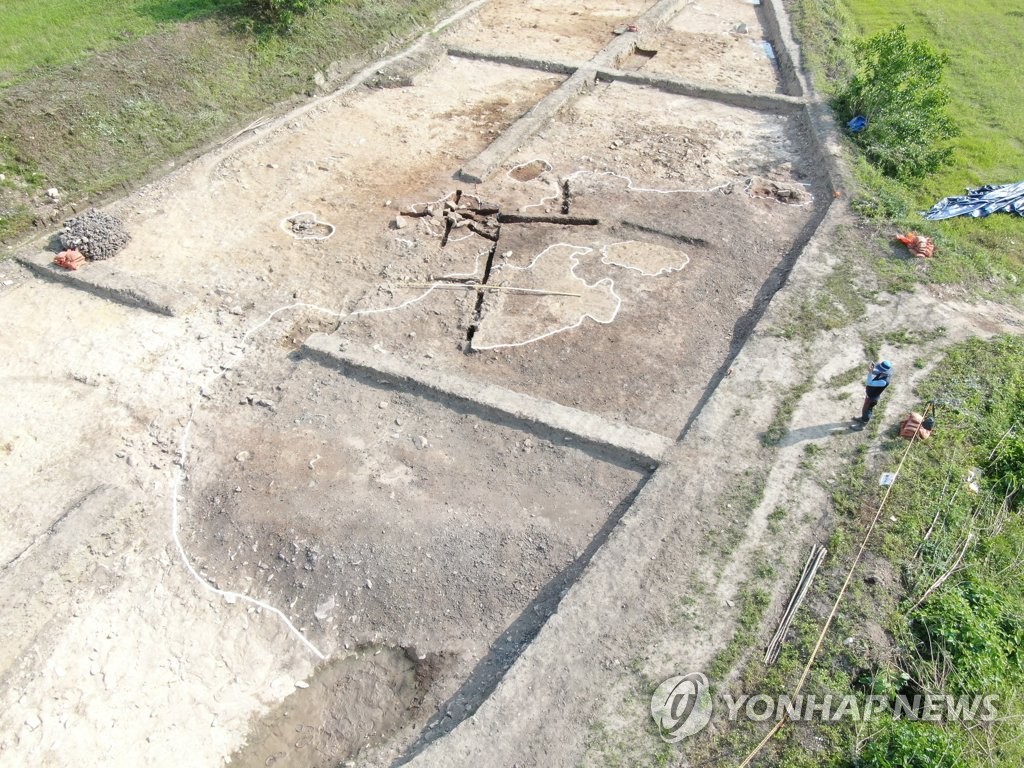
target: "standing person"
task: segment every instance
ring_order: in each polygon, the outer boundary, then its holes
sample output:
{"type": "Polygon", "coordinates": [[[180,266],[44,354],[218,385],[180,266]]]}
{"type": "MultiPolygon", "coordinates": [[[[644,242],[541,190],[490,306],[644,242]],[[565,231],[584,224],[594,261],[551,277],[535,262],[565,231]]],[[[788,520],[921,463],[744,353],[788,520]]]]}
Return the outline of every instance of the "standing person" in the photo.
{"type": "Polygon", "coordinates": [[[889,383],[892,373],[892,363],[884,360],[871,367],[865,382],[866,394],[862,409],[862,414],[856,420],[864,424],[869,422],[873,410],[889,383]]]}

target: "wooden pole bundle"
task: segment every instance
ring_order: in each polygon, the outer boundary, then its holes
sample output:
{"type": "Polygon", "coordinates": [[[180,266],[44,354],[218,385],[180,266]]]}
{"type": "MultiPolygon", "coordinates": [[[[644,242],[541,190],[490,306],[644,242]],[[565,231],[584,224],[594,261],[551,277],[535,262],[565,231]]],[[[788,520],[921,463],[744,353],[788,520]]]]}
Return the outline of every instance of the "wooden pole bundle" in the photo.
{"type": "Polygon", "coordinates": [[[783,642],[798,609],[802,602],[819,567],[827,553],[827,549],[817,544],[811,551],[800,579],[783,615],[778,628],[767,648],[764,660],[766,665],[774,664],[780,654],[783,642]]]}

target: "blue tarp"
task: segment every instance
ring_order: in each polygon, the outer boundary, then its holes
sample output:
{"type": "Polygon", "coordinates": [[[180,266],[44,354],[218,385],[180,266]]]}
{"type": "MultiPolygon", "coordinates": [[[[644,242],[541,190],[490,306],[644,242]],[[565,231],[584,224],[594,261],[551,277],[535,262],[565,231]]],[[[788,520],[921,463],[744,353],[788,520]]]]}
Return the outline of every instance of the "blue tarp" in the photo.
{"type": "Polygon", "coordinates": [[[999,185],[988,185],[975,189],[969,189],[964,196],[948,197],[940,201],[924,214],[924,218],[931,220],[940,220],[959,216],[984,217],[997,212],[1004,212],[1024,216],[1024,181],[1013,184],[999,185]]]}

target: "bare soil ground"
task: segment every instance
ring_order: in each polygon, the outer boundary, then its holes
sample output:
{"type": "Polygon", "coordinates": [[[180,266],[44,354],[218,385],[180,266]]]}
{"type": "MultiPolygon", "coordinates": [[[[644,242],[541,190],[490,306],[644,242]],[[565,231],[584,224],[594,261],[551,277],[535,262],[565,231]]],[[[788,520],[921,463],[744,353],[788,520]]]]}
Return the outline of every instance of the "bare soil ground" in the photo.
{"type": "Polygon", "coordinates": [[[395,257],[401,247],[385,234],[394,212],[388,203],[401,197],[438,196],[451,187],[448,168],[457,158],[480,150],[562,79],[554,76],[492,64],[444,58],[417,77],[418,87],[360,91],[328,102],[288,121],[284,128],[241,149],[206,159],[114,206],[132,229],[133,241],[117,259],[127,273],[162,279],[172,273],[182,287],[230,308],[240,301],[245,307],[274,308],[295,299],[339,309],[379,281],[380,273],[395,257]],[[309,211],[341,232],[328,240],[299,239],[292,234],[286,219],[309,211]]]}
{"type": "Polygon", "coordinates": [[[644,0],[628,0],[624,3],[607,0],[588,0],[582,3],[569,0],[531,0],[525,3],[514,0],[497,0],[488,4],[474,18],[449,33],[449,38],[460,45],[502,54],[510,54],[563,61],[587,61],[611,41],[617,28],[630,24],[653,4],[644,0]]]}
{"type": "MultiPolygon", "coordinates": [[[[673,436],[678,434],[709,381],[726,359],[735,339],[743,339],[767,300],[763,286],[796,248],[803,230],[825,204],[824,184],[803,149],[805,140],[799,120],[659,94],[637,86],[604,85],[570,105],[556,123],[518,152],[494,179],[472,191],[488,204],[528,215],[566,213],[599,219],[599,225],[505,224],[496,245],[473,232],[454,236],[434,260],[443,231],[434,216],[412,220],[412,226],[391,233],[403,246],[387,275],[421,284],[432,276],[453,274],[483,277],[487,251],[494,247],[493,279],[497,284],[580,294],[579,298],[488,293],[481,308],[482,320],[471,344],[464,339],[473,322],[473,298],[439,291],[400,312],[346,319],[338,333],[380,344],[399,354],[419,356],[425,342],[437,360],[520,390],[673,436]],[[751,179],[774,178],[795,196],[782,200],[751,187],[751,179]],[[657,247],[664,250],[654,262],[630,261],[629,253],[657,247]],[[532,180],[517,180],[526,166],[545,169],[532,180]],[[642,387],[634,372],[645,369],[642,387]]],[[[361,306],[376,307],[417,296],[409,292],[392,296],[373,295],[361,306]]]]}
{"type": "MultiPolygon", "coordinates": [[[[648,764],[656,741],[647,716],[647,683],[709,663],[735,630],[737,595],[759,557],[778,564],[780,601],[801,543],[820,530],[827,489],[800,472],[801,440],[829,440],[850,409],[823,392],[828,377],[857,363],[861,351],[853,329],[822,340],[811,350],[752,329],[767,309],[777,319],[834,268],[827,233],[802,250],[831,197],[804,121],[617,84],[598,84],[573,101],[478,188],[456,183],[451,175],[562,81],[557,75],[449,57],[434,47],[409,70],[310,104],[265,132],[244,136],[111,206],[134,236],[114,262],[127,280],[140,276],[185,289],[201,301],[183,317],[159,317],[35,280],[8,264],[0,265],[0,371],[7,395],[0,403],[1,526],[0,760],[19,765],[180,765],[394,765],[602,765],[623,754],[628,764],[648,764]],[[423,363],[668,435],[693,427],[657,469],[466,408],[302,358],[301,341],[319,330],[423,363]],[[757,438],[804,370],[813,370],[816,388],[794,415],[795,437],[774,453],[757,438]],[[799,511],[784,536],[769,536],[768,517],[780,503],[799,511]],[[515,216],[579,217],[596,223],[521,222],[515,216]],[[794,263],[794,285],[772,302],[794,263]]],[[[497,0],[450,32],[447,41],[525,54],[588,58],[648,5],[511,5],[497,0]]],[[[919,295],[873,308],[864,326],[942,322],[962,335],[1019,325],[1019,318],[998,307],[944,306],[919,295]]],[[[748,10],[688,5],[674,23],[723,34],[718,21],[748,10]]],[[[737,58],[749,85],[765,89],[761,63],[737,58]]]]}
{"type": "Polygon", "coordinates": [[[702,0],[687,4],[665,29],[643,34],[639,48],[657,55],[647,57],[640,68],[646,72],[657,73],[731,89],[772,93],[781,91],[777,65],[763,26],[761,16],[763,8],[742,0],[702,0]]]}

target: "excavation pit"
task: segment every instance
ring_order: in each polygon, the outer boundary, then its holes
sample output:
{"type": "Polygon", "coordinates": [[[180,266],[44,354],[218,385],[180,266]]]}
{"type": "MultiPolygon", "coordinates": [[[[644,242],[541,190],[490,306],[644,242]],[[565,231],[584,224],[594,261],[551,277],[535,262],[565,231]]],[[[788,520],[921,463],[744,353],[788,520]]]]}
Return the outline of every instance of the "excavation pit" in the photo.
{"type": "Polygon", "coordinates": [[[527,394],[590,411],[643,429],[675,437],[783,281],[789,265],[831,199],[826,181],[818,175],[801,114],[768,114],[622,84],[603,85],[567,106],[553,123],[517,153],[477,193],[501,208],[503,221],[515,210],[535,223],[502,224],[497,244],[473,234],[440,249],[425,230],[390,267],[390,275],[409,286],[410,294],[373,291],[355,306],[372,308],[398,307],[400,295],[410,298],[413,285],[420,288],[422,298],[390,312],[355,316],[341,322],[339,335],[380,347],[409,360],[429,360],[527,394]],[[428,263],[438,256],[443,270],[492,289],[476,293],[469,289],[429,290],[425,276],[443,274],[428,263]],[[596,226],[570,226],[544,222],[566,216],[597,220],[596,226]],[[431,330],[446,325],[443,337],[431,330]]]}
{"type": "Polygon", "coordinates": [[[649,50],[635,47],[629,55],[617,62],[618,68],[624,71],[636,71],[644,68],[657,54],[657,50],[649,50]]]}
{"type": "MultiPolygon", "coordinates": [[[[587,611],[624,612],[605,602],[619,582],[647,601],[664,532],[696,538],[672,519],[708,524],[683,478],[703,445],[674,443],[734,364],[753,392],[761,385],[736,354],[832,198],[797,99],[774,96],[781,88],[733,45],[705,70],[672,65],[673,46],[690,35],[773,37],[768,16],[741,29],[669,28],[661,40],[651,4],[517,4],[496,0],[480,8],[492,30],[472,19],[429,40],[388,89],[358,87],[308,105],[267,129],[230,137],[226,146],[113,206],[135,237],[110,267],[202,296],[199,310],[183,320],[160,320],[171,355],[136,328],[121,335],[143,350],[119,369],[147,377],[121,419],[143,425],[121,478],[144,489],[158,523],[146,519],[147,559],[134,559],[145,589],[110,604],[92,603],[88,629],[107,639],[108,606],[126,640],[155,635],[144,647],[117,647],[171,698],[184,734],[204,733],[202,761],[212,764],[239,747],[249,713],[257,716],[237,765],[391,764],[471,717],[492,691],[558,605],[565,607],[537,644],[556,670],[530,689],[561,700],[560,671],[613,663],[587,611]],[[216,371],[225,378],[204,388],[176,495],[152,506],[152,493],[180,476],[171,459],[199,387],[216,371]],[[639,558],[604,550],[567,604],[559,603],[620,520],[663,455],[670,457],[610,543],[639,558]],[[282,218],[308,210],[340,231],[329,240],[297,240],[282,218]],[[443,202],[458,190],[499,212],[446,218],[443,202]],[[659,52],[632,75],[614,71],[616,57],[635,46],[659,52]],[[363,364],[312,358],[319,342],[337,353],[363,348],[363,364]],[[551,636],[578,628],[579,654],[551,653],[551,636]],[[688,80],[725,86],[702,100],[667,93],[700,93],[688,80]],[[169,647],[177,654],[170,686],[158,668],[169,647]],[[188,667],[204,685],[178,686],[177,671],[188,667]],[[446,41],[470,48],[460,59],[439,54],[446,41]],[[170,518],[188,563],[165,537],[170,518]],[[147,580],[160,562],[156,599],[147,580]],[[653,518],[662,533],[646,537],[653,518]]],[[[140,685],[114,714],[132,760],[149,764],[174,754],[171,736],[154,746],[144,722],[167,712],[140,685]]],[[[63,691],[110,705],[129,689],[91,671],[89,654],[79,654],[78,678],[68,678],[63,691]]],[[[31,692],[47,733],[58,721],[49,678],[38,677],[31,692]]],[[[491,704],[539,670],[533,648],[491,704]]],[[[87,467],[110,471],[118,445],[105,440],[87,467]]],[[[70,738],[109,723],[100,715],[71,719],[70,738]]],[[[510,729],[539,728],[512,710],[510,729]]],[[[685,6],[676,23],[702,9],[725,6],[685,6]]],[[[692,440],[712,439],[700,421],[692,440]]],[[[114,389],[89,385],[98,399],[114,389]]],[[[633,632],[639,614],[616,631],[633,632]]]]}
{"type": "Polygon", "coordinates": [[[583,4],[569,0],[531,0],[525,3],[514,0],[492,0],[469,21],[447,34],[448,43],[474,50],[486,51],[498,55],[508,55],[581,62],[589,60],[615,38],[615,30],[632,23],[653,5],[649,0],[628,0],[624,2],[597,0],[583,4]]]}
{"type": "Polygon", "coordinates": [[[658,55],[644,62],[643,72],[729,89],[773,93],[784,92],[778,63],[773,50],[764,48],[770,38],[762,19],[764,8],[736,0],[701,0],[701,3],[689,3],[663,28],[643,37],[643,46],[658,50],[658,55]]]}
{"type": "MultiPolygon", "coordinates": [[[[254,354],[211,389],[195,419],[185,465],[189,481],[182,487],[181,540],[197,571],[220,589],[240,593],[282,610],[315,648],[335,659],[363,646],[414,648],[416,655],[445,660],[422,690],[412,692],[422,704],[402,723],[403,737],[411,739],[444,702],[462,692],[459,718],[471,711],[542,624],[643,484],[650,470],[615,453],[547,431],[508,425],[451,403],[391,386],[368,374],[343,374],[303,359],[288,359],[276,344],[261,355],[254,354]],[[486,658],[487,673],[470,674],[486,658]]],[[[369,685],[361,695],[344,701],[352,719],[394,703],[395,692],[385,685],[383,702],[369,685]]],[[[252,615],[252,606],[238,602],[236,621],[281,621],[271,614],[252,615]]],[[[252,735],[277,739],[260,723],[252,735]]]]}

